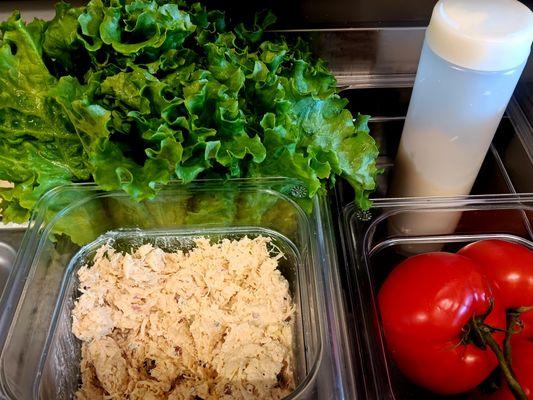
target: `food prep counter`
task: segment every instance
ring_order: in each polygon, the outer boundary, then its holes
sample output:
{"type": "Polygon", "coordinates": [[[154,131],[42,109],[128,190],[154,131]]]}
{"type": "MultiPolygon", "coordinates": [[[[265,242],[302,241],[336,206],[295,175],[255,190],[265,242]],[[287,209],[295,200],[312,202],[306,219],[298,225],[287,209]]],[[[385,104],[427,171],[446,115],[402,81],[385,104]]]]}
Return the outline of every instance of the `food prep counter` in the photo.
{"type": "MultiPolygon", "coordinates": [[[[450,198],[392,199],[387,196],[424,32],[424,27],[358,27],[353,29],[282,29],[281,34],[307,36],[318,53],[329,62],[352,112],[372,115],[368,126],[380,149],[378,187],[372,197],[374,204],[370,210],[362,212],[353,205],[353,190],[340,179],[328,195],[315,199],[309,217],[284,195],[293,183],[285,181],[237,182],[229,189],[238,196],[250,196],[250,203],[264,201],[293,210],[292,221],[276,220],[275,210],[265,221],[246,221],[235,227],[232,221],[224,220],[224,209],[206,227],[191,222],[187,234],[197,235],[200,226],[216,236],[258,234],[247,230],[251,225],[276,239],[294,263],[286,266],[286,275],[297,296],[298,388],[290,398],[387,399],[411,400],[438,398],[408,382],[395,367],[385,349],[374,295],[391,268],[405,257],[404,246],[435,246],[453,251],[462,245],[479,239],[498,238],[530,245],[533,241],[533,193],[533,92],[527,80],[520,83],[499,127],[470,196],[450,198]],[[461,213],[461,218],[456,232],[425,236],[393,235],[386,226],[392,215],[416,213],[461,213]]],[[[0,362],[4,368],[2,386],[10,399],[49,398],[67,398],[77,384],[77,370],[60,371],[61,365],[74,364],[80,348],[70,332],[68,309],[74,301],[74,273],[94,249],[94,243],[86,239],[82,248],[64,240],[56,241],[51,232],[53,223],[61,223],[60,217],[51,224],[44,220],[46,201],[35,216],[31,235],[24,236],[27,226],[0,225],[0,287],[4,284],[14,264],[19,267],[9,278],[15,289],[2,298],[1,306],[5,312],[0,323],[10,316],[16,321],[0,335],[0,341],[6,345],[0,362]]],[[[55,192],[51,196],[65,196],[64,212],[107,213],[112,202],[123,204],[122,220],[108,219],[108,226],[92,227],[94,235],[112,231],[113,240],[124,241],[162,240],[166,244],[183,239],[183,222],[172,207],[179,208],[180,199],[189,204],[202,195],[227,196],[229,190],[208,182],[205,188],[200,184],[186,187],[171,187],[158,201],[176,218],[175,231],[168,230],[170,223],[150,205],[136,205],[119,194],[103,195],[91,186],[55,192]],[[134,228],[152,232],[146,237],[134,228]],[[146,223],[146,215],[156,219],[146,223]]],[[[233,206],[242,207],[242,198],[233,206]]],[[[45,8],[39,15],[47,16],[45,8]]]]}

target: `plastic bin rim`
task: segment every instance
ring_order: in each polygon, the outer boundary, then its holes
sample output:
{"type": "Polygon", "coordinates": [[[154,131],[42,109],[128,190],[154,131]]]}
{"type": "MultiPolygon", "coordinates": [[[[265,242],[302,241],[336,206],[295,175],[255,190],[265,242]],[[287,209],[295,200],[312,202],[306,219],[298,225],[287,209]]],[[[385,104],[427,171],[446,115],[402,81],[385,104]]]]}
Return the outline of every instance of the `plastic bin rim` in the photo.
{"type": "MultiPolygon", "coordinates": [[[[429,209],[436,208],[442,208],[489,204],[504,204],[528,202],[533,202],[533,193],[521,193],[517,194],[510,194],[470,195],[442,197],[417,197],[395,198],[372,199],[372,206],[368,211],[375,209],[381,209],[394,208],[400,209],[425,208],[429,209]]],[[[343,208],[343,214],[349,215],[360,210],[354,202],[352,202],[343,208]]]]}

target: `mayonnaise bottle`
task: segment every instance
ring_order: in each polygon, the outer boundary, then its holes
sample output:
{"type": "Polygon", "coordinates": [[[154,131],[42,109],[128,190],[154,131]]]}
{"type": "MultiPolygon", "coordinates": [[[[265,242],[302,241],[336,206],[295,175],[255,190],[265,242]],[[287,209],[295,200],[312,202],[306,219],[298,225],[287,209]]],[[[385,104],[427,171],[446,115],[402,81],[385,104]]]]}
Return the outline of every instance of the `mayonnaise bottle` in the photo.
{"type": "MultiPolygon", "coordinates": [[[[412,95],[396,159],[393,181],[389,195],[393,197],[452,196],[469,194],[500,121],[528,58],[533,37],[533,14],[529,8],[515,0],[440,0],[434,8],[430,23],[427,29],[412,95]]],[[[393,230],[410,235],[442,234],[453,232],[460,217],[459,213],[413,213],[392,220],[393,230]]]]}

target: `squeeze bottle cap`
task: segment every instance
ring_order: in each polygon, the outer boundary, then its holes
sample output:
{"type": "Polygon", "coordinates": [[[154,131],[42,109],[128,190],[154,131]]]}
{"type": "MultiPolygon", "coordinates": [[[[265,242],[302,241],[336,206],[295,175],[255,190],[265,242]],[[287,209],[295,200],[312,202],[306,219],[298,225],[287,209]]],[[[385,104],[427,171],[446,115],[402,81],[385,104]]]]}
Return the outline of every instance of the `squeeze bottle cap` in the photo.
{"type": "Polygon", "coordinates": [[[520,65],[528,58],[533,38],[533,12],[526,6],[516,0],[440,0],[434,7],[430,23],[426,32],[426,41],[429,46],[437,55],[451,63],[464,68],[482,71],[501,71],[511,69],[520,65]]]}

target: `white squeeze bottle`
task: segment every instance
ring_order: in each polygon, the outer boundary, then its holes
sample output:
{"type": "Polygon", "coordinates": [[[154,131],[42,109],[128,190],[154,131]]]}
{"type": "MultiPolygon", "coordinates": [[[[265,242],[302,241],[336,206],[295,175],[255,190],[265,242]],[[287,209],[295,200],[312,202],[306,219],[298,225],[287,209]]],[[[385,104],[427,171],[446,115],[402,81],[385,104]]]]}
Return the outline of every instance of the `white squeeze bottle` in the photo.
{"type": "MultiPolygon", "coordinates": [[[[389,195],[393,197],[443,196],[467,195],[470,191],[507,105],[528,58],[533,37],[533,14],[529,8],[515,0],[440,0],[435,6],[426,34],[410,103],[396,160],[392,186],[389,195]]],[[[413,213],[392,219],[391,230],[410,235],[442,234],[453,232],[460,217],[460,213],[413,213]]]]}

